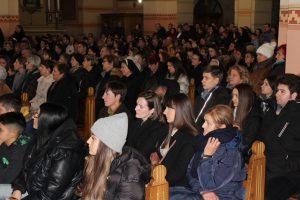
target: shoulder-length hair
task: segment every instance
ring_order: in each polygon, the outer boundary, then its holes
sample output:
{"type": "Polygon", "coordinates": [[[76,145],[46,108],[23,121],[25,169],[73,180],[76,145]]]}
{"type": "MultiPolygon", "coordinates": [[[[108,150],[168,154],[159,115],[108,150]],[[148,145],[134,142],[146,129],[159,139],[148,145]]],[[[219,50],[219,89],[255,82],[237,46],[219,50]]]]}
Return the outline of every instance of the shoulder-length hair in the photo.
{"type": "Polygon", "coordinates": [[[212,119],[217,126],[218,127],[224,124],[227,127],[233,126],[233,113],[231,107],[230,107],[226,105],[220,105],[222,104],[218,105],[217,105],[207,110],[208,111],[204,114],[211,116],[212,119]]]}
{"type": "Polygon", "coordinates": [[[115,152],[102,142],[100,141],[97,151],[96,155],[95,156],[89,155],[86,159],[85,166],[83,174],[83,179],[82,183],[78,186],[77,194],[83,198],[81,199],[86,199],[90,200],[95,199],[103,199],[106,189],[107,176],[109,175],[109,172],[112,161],[117,157],[118,153],[115,152]]]}
{"type": "MultiPolygon", "coordinates": [[[[231,67],[230,67],[228,71],[228,76],[232,70],[233,70],[237,71],[239,75],[241,80],[242,80],[242,83],[250,84],[249,72],[247,68],[243,66],[239,65],[235,65],[231,67]]],[[[229,79],[229,75],[228,78],[226,79],[229,79]]]]}
{"type": "MultiPolygon", "coordinates": [[[[249,84],[241,83],[233,88],[238,90],[238,104],[234,121],[240,128],[242,130],[243,130],[243,126],[245,119],[251,110],[253,105],[254,105],[255,95],[255,94],[252,88],[249,84]]],[[[233,109],[234,107],[232,100],[230,104],[233,109]]]]}
{"type": "Polygon", "coordinates": [[[161,122],[165,122],[163,115],[162,107],[161,104],[160,100],[158,96],[155,92],[151,91],[147,91],[140,93],[138,96],[138,98],[144,98],[146,100],[149,110],[154,109],[154,110],[153,114],[148,118],[152,120],[157,120],[161,122]]]}
{"type": "Polygon", "coordinates": [[[50,103],[43,103],[40,107],[40,111],[38,121],[38,127],[37,132],[38,130],[37,139],[37,149],[38,149],[44,145],[50,138],[51,140],[51,133],[56,130],[59,126],[63,124],[63,123],[68,117],[68,112],[66,108],[62,106],[56,104],[50,103]]]}

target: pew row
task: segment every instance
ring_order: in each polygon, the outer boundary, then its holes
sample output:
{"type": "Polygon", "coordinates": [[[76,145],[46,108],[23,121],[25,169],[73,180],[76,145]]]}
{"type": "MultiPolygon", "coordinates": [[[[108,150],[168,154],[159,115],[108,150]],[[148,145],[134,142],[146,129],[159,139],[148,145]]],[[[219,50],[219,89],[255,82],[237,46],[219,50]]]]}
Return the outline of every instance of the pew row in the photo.
{"type": "MultiPolygon", "coordinates": [[[[264,154],[265,146],[263,142],[255,141],[252,146],[252,155],[249,163],[247,172],[248,176],[244,183],[244,187],[246,188],[246,200],[264,200],[265,190],[265,179],[266,159],[264,154]]],[[[162,165],[157,165],[152,170],[152,178],[150,182],[146,187],[146,200],[169,200],[169,186],[165,178],[166,174],[166,168],[162,165]]]]}

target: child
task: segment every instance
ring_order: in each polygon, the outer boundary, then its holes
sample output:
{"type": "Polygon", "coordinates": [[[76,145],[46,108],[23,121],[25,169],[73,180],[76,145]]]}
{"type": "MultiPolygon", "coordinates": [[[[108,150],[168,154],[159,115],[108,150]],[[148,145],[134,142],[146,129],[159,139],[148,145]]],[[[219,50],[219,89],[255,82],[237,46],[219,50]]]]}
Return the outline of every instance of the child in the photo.
{"type": "Polygon", "coordinates": [[[10,112],[4,114],[0,116],[0,173],[0,184],[10,184],[18,175],[22,168],[23,157],[24,155],[30,139],[29,137],[21,135],[26,126],[26,122],[22,114],[15,112],[10,112]]]}

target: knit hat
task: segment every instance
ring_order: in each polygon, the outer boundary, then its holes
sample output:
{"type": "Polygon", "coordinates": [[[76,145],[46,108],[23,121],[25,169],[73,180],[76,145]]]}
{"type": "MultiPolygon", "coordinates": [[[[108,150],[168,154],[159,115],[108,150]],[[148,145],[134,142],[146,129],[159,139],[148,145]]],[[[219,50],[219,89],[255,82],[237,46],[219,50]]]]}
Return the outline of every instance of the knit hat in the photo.
{"type": "Polygon", "coordinates": [[[5,80],[7,76],[7,73],[5,68],[1,66],[0,67],[0,80],[5,80]]]}
{"type": "Polygon", "coordinates": [[[256,52],[257,54],[261,54],[268,58],[268,59],[272,57],[274,53],[274,50],[276,46],[276,43],[274,42],[270,42],[272,43],[265,43],[258,48],[256,52]]]}
{"type": "Polygon", "coordinates": [[[106,145],[113,150],[119,153],[122,153],[122,149],[126,141],[128,128],[128,118],[126,113],[119,113],[121,114],[117,114],[107,117],[98,119],[93,125],[91,128],[92,133],[106,145]]]}

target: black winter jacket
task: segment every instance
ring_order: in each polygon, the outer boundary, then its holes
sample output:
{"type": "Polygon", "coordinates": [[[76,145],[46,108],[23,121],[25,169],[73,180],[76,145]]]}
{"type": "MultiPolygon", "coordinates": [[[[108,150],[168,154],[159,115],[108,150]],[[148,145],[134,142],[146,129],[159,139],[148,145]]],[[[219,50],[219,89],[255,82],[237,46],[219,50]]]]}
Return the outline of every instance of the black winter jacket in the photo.
{"type": "Polygon", "coordinates": [[[300,183],[300,136],[299,132],[300,128],[300,120],[299,116],[300,110],[300,102],[290,101],[281,111],[279,115],[276,115],[273,111],[268,112],[263,121],[262,133],[266,147],[267,171],[267,178],[279,176],[284,176],[290,179],[296,181],[298,186],[300,183]]]}
{"type": "Polygon", "coordinates": [[[67,108],[69,114],[72,119],[76,119],[76,118],[78,114],[78,104],[79,106],[78,94],[77,90],[78,90],[76,81],[68,74],[66,74],[63,78],[58,81],[53,82],[49,89],[48,88],[47,98],[47,102],[49,102],[64,106],[67,108]]]}
{"type": "Polygon", "coordinates": [[[23,194],[27,191],[29,195],[24,199],[29,200],[65,200],[72,199],[76,188],[78,184],[81,180],[84,161],[83,149],[83,145],[76,133],[76,126],[72,120],[68,119],[53,132],[51,134],[51,138],[38,150],[36,141],[28,150],[24,158],[23,169],[16,180],[13,182],[12,186],[14,190],[20,190],[23,194]]]}
{"type": "Polygon", "coordinates": [[[150,165],[146,160],[140,153],[133,149],[125,146],[121,155],[114,159],[111,165],[109,175],[107,179],[107,188],[106,192],[104,196],[104,200],[115,200],[119,199],[130,200],[143,200],[145,195],[145,186],[150,176],[150,165]]]}
{"type": "Polygon", "coordinates": [[[149,119],[142,123],[142,120],[137,120],[133,122],[131,127],[128,132],[127,141],[127,145],[132,147],[136,149],[148,160],[150,159],[151,152],[152,154],[162,142],[168,133],[168,125],[165,124],[157,120],[153,120],[149,119]]]}

